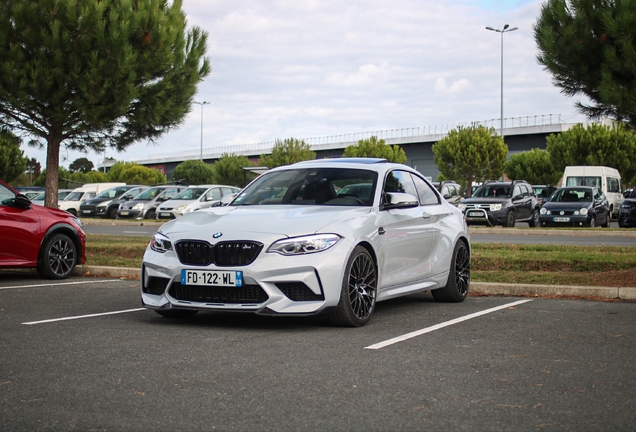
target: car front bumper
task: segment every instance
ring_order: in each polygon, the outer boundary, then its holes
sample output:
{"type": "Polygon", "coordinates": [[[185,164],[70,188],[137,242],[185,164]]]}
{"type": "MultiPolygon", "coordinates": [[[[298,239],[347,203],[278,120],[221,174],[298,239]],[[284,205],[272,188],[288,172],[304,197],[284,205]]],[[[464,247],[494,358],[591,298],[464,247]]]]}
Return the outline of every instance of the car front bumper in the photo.
{"type": "Polygon", "coordinates": [[[351,246],[344,238],[338,244],[326,251],[313,254],[293,256],[284,256],[263,250],[252,264],[239,267],[193,266],[180,264],[174,252],[158,253],[148,249],[145,254],[141,277],[141,295],[143,306],[150,309],[168,310],[172,308],[217,311],[240,311],[261,314],[305,315],[316,314],[339,303],[345,265],[351,250],[351,246]],[[239,270],[243,272],[243,284],[242,288],[230,287],[209,287],[181,285],[181,269],[219,271],[232,271],[239,270]]]}
{"type": "Polygon", "coordinates": [[[467,224],[477,224],[493,226],[499,225],[503,225],[506,220],[507,212],[504,210],[494,211],[490,211],[483,209],[466,209],[464,213],[467,224]]]}
{"type": "Polygon", "coordinates": [[[552,226],[573,227],[588,226],[590,225],[591,217],[590,215],[582,216],[578,215],[576,216],[572,215],[566,216],[544,215],[540,215],[540,226],[552,226]]]}

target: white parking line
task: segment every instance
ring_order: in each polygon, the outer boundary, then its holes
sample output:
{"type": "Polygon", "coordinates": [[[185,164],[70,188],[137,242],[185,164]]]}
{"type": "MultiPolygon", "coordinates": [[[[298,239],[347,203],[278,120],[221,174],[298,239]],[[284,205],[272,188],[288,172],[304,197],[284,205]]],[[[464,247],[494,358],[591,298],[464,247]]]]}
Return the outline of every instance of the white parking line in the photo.
{"type": "Polygon", "coordinates": [[[103,283],[110,282],[119,281],[119,279],[110,279],[108,280],[92,280],[73,282],[63,282],[44,284],[40,284],[26,285],[16,286],[0,287],[0,290],[16,289],[23,288],[34,288],[55,286],[70,285],[84,284],[91,283],[103,283]]]}
{"type": "Polygon", "coordinates": [[[64,321],[79,319],[95,317],[133,312],[147,310],[144,308],[137,308],[131,309],[126,310],[116,311],[86,315],[67,317],[39,321],[25,322],[21,324],[25,325],[31,325],[64,321]]]}
{"type": "Polygon", "coordinates": [[[419,330],[381,342],[365,347],[365,349],[372,349],[374,350],[383,348],[421,335],[427,333],[452,325],[478,317],[484,315],[531,301],[534,299],[526,299],[506,304],[478,312],[461,317],[445,322],[419,330]]]}

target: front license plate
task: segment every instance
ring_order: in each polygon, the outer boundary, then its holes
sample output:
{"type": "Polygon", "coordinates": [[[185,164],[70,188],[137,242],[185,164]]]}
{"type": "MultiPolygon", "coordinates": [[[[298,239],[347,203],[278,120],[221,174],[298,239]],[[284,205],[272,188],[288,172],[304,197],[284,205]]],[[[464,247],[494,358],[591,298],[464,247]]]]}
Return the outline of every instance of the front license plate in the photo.
{"type": "Polygon", "coordinates": [[[171,215],[171,213],[163,212],[159,214],[161,215],[159,216],[164,217],[170,217],[171,215]]]}
{"type": "Polygon", "coordinates": [[[568,217],[554,217],[553,220],[555,222],[570,222],[570,218],[568,217]]]}
{"type": "Polygon", "coordinates": [[[91,211],[89,210],[82,210],[82,213],[87,214],[87,213],[91,213],[91,211]]]}
{"type": "Polygon", "coordinates": [[[243,278],[242,271],[215,271],[193,270],[189,270],[183,269],[181,272],[181,284],[184,285],[211,286],[236,287],[242,287],[243,283],[243,278]]]}
{"type": "Polygon", "coordinates": [[[129,212],[127,211],[122,211],[121,210],[120,215],[125,216],[129,215],[129,212]]]}
{"type": "Polygon", "coordinates": [[[484,213],[479,211],[469,211],[467,214],[468,217],[483,217],[484,215],[484,213]]]}

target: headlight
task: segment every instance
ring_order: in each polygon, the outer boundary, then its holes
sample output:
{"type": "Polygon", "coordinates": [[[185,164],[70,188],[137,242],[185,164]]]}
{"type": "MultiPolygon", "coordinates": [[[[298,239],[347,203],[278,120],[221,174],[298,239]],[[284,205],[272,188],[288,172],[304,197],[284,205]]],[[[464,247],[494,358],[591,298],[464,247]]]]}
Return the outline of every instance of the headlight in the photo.
{"type": "Polygon", "coordinates": [[[144,204],[142,203],[138,203],[131,208],[134,210],[142,210],[144,206],[144,204]]]}
{"type": "Polygon", "coordinates": [[[540,214],[543,215],[547,214],[547,209],[543,208],[540,209],[540,214]]]}
{"type": "Polygon", "coordinates": [[[580,214],[584,216],[588,214],[588,210],[587,208],[583,208],[580,210],[580,214]]]}
{"type": "Polygon", "coordinates": [[[172,244],[168,237],[157,231],[152,237],[150,244],[151,249],[155,251],[160,253],[164,253],[172,250],[172,244]]]}
{"type": "Polygon", "coordinates": [[[490,210],[493,211],[498,211],[502,209],[502,204],[500,203],[490,204],[490,210]]]}
{"type": "Polygon", "coordinates": [[[111,204],[112,200],[110,201],[106,201],[101,203],[96,207],[100,208],[104,208],[111,204]]]}
{"type": "Polygon", "coordinates": [[[185,209],[187,206],[187,204],[182,204],[182,205],[175,207],[174,210],[180,211],[185,209]]]}
{"type": "Polygon", "coordinates": [[[463,212],[466,208],[466,204],[460,203],[457,205],[458,209],[459,209],[463,212]]]}
{"type": "Polygon", "coordinates": [[[320,235],[313,235],[280,240],[269,247],[268,252],[274,252],[283,255],[299,255],[320,252],[328,249],[337,243],[341,237],[335,234],[322,234],[320,235]]]}

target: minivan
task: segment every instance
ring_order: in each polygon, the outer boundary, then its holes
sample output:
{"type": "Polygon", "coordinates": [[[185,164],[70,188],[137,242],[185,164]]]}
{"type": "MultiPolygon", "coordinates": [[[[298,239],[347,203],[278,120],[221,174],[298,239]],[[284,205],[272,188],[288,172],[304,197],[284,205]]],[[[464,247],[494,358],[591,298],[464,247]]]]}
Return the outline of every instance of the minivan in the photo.
{"type": "Polygon", "coordinates": [[[609,203],[611,217],[618,217],[619,208],[624,198],[621,189],[621,177],[619,172],[615,168],[603,166],[567,166],[564,171],[561,187],[572,186],[589,186],[596,187],[604,193],[609,203]]]}

